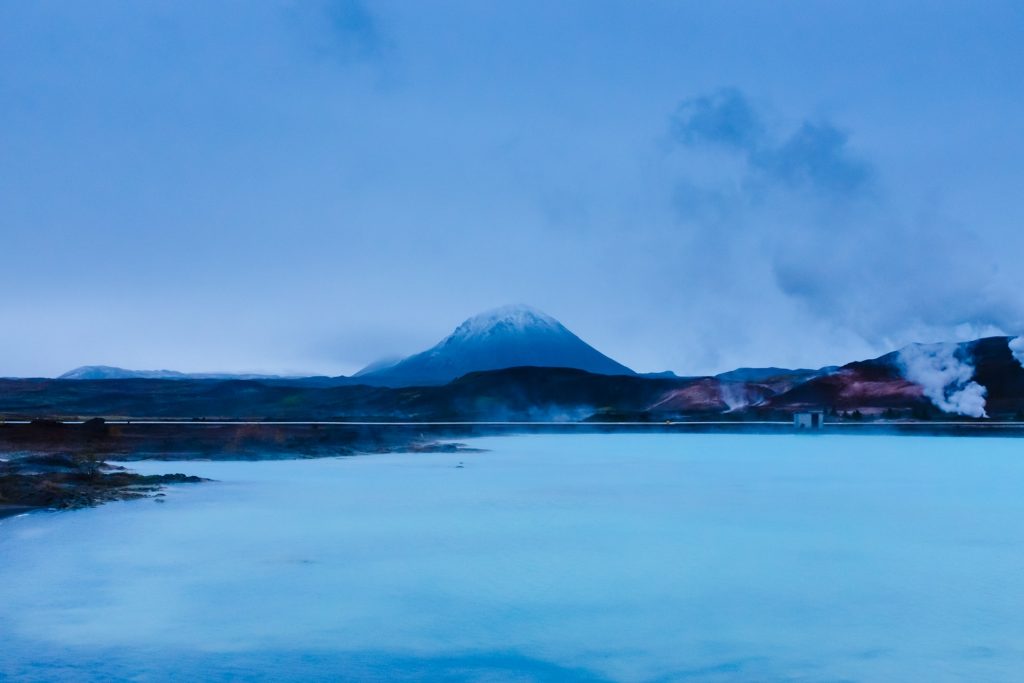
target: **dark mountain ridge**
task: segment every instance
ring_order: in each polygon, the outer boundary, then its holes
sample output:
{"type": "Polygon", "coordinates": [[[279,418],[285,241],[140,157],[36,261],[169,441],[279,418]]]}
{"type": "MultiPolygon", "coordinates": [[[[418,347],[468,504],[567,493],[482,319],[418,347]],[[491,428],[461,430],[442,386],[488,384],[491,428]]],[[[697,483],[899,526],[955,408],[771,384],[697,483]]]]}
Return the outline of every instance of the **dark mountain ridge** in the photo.
{"type": "Polygon", "coordinates": [[[469,318],[433,348],[403,359],[372,364],[353,377],[285,377],[266,375],[191,374],[165,370],[139,372],[104,366],[85,366],[54,380],[0,379],[0,417],[93,416],[307,420],[380,418],[391,420],[568,420],[621,418],[655,420],[721,416],[728,419],[762,418],[811,409],[871,416],[917,417],[942,414],[973,417],[1015,417],[1024,411],[1024,376],[1018,339],[995,336],[957,344],[914,344],[876,358],[821,369],[741,368],[711,377],[678,377],[670,373],[637,374],[586,344],[552,317],[525,306],[509,306],[469,318]]]}
{"type": "MultiPolygon", "coordinates": [[[[629,419],[653,420],[705,418],[746,419],[783,418],[795,411],[811,409],[905,418],[943,414],[921,385],[907,378],[901,351],[864,361],[857,361],[799,382],[785,376],[758,382],[724,381],[716,377],[665,378],[591,373],[579,369],[527,366],[469,373],[446,384],[403,387],[388,387],[357,383],[335,384],[325,377],[323,383],[282,380],[140,379],[102,380],[0,379],[0,415],[9,418],[119,416],[137,418],[316,420],[510,420],[521,421],[629,419]]],[[[1024,370],[1009,350],[1007,337],[994,337],[956,345],[943,351],[973,365],[973,381],[984,387],[987,415],[998,419],[1015,418],[1024,408],[1024,370]]]]}

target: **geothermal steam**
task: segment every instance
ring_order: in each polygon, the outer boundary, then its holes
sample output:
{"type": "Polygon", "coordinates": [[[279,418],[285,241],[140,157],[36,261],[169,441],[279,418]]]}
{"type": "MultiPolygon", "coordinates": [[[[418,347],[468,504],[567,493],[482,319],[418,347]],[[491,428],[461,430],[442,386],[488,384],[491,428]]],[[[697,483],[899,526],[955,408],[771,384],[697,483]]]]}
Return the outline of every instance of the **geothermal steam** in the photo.
{"type": "Polygon", "coordinates": [[[746,388],[746,384],[735,384],[723,382],[720,386],[720,393],[721,399],[727,406],[729,412],[741,409],[749,405],[746,388]]]}
{"type": "Polygon", "coordinates": [[[1015,359],[1024,367],[1024,336],[1019,336],[1009,341],[1009,347],[1015,359]]]}
{"type": "Polygon", "coordinates": [[[899,351],[899,360],[907,379],[921,386],[926,396],[942,411],[974,417],[987,417],[985,406],[986,388],[972,380],[974,373],[974,365],[957,356],[958,346],[952,343],[913,344],[899,351]]]}

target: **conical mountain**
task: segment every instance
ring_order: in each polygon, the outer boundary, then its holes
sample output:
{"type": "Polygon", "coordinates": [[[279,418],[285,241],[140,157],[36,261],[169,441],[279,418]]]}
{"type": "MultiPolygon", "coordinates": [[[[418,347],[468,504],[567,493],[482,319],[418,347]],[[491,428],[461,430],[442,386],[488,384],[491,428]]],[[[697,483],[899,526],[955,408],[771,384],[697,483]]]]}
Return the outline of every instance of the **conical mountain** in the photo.
{"type": "Polygon", "coordinates": [[[583,341],[554,318],[529,306],[517,305],[498,308],[469,318],[456,328],[454,332],[433,347],[380,370],[361,374],[359,379],[367,383],[390,386],[408,386],[446,383],[470,372],[502,369],[521,366],[562,367],[579,369],[598,374],[633,375],[633,371],[601,353],[583,341]]]}

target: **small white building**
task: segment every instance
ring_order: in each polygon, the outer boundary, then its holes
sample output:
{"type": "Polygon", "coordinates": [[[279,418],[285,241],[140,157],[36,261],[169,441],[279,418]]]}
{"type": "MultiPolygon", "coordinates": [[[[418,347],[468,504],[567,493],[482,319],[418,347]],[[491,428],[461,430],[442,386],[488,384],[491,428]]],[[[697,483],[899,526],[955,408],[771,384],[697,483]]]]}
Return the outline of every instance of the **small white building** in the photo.
{"type": "Polygon", "coordinates": [[[824,424],[824,411],[819,410],[813,411],[794,412],[794,427],[797,429],[821,429],[824,424]]]}

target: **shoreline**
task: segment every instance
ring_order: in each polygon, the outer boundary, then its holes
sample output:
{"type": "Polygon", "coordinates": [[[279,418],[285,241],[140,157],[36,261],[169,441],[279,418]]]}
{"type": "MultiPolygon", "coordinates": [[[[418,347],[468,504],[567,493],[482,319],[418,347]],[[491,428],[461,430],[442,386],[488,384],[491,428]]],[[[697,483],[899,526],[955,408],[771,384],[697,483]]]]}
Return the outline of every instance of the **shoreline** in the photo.
{"type": "Polygon", "coordinates": [[[262,425],[200,425],[200,429],[183,430],[179,424],[109,424],[94,419],[76,424],[49,420],[20,424],[0,424],[0,518],[37,509],[57,510],[90,507],[111,501],[153,497],[159,500],[164,486],[179,483],[202,483],[203,479],[179,472],[144,476],[118,464],[141,460],[191,461],[200,460],[231,460],[242,461],[322,458],[405,450],[417,452],[450,452],[474,450],[446,440],[426,436],[422,428],[393,430],[339,428],[325,429],[315,426],[285,428],[262,425]]]}
{"type": "Polygon", "coordinates": [[[639,422],[390,422],[285,422],[100,420],[94,419],[78,422],[38,421],[0,424],[0,519],[40,509],[59,510],[89,507],[116,500],[157,497],[166,485],[206,481],[183,473],[143,475],[116,464],[142,460],[171,461],[246,461],[303,459],[399,452],[475,452],[457,441],[464,438],[542,434],[613,434],[617,433],[795,435],[826,438],[830,435],[895,436],[1024,437],[1024,423],[902,422],[826,423],[822,429],[802,430],[783,422],[722,422],[704,421],[659,423],[639,422]]]}

